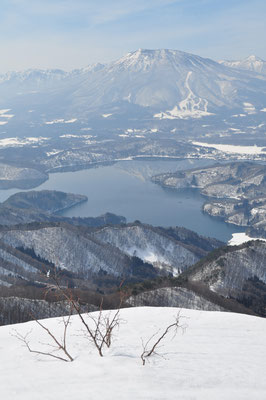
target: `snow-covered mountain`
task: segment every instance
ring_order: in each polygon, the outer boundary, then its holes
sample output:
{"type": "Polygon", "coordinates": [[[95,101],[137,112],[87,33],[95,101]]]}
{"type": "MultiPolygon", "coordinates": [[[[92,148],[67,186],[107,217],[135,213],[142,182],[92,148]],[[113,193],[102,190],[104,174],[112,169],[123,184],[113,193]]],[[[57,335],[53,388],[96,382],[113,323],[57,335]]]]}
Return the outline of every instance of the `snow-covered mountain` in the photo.
{"type": "Polygon", "coordinates": [[[52,118],[60,119],[65,118],[86,122],[93,117],[102,120],[106,118],[119,122],[123,119],[154,120],[152,121],[175,119],[195,119],[217,115],[223,115],[225,111],[257,114],[266,107],[266,79],[261,75],[255,75],[243,70],[235,69],[209,59],[176,50],[146,50],[140,49],[126,55],[118,60],[105,65],[98,64],[67,73],[59,70],[42,71],[38,70],[31,70],[24,73],[11,73],[0,77],[0,106],[4,109],[11,108],[15,115],[19,112],[21,121],[25,120],[29,110],[38,108],[39,119],[48,121],[52,118]],[[26,111],[23,115],[22,109],[26,111]]]}
{"type": "Polygon", "coordinates": [[[261,81],[249,77],[243,72],[235,71],[211,60],[190,54],[174,50],[144,50],[140,49],[125,56],[102,69],[95,74],[89,76],[77,90],[74,94],[72,105],[75,109],[77,101],[80,107],[100,107],[103,112],[117,112],[117,107],[136,106],[144,108],[151,113],[155,119],[177,119],[198,118],[216,113],[224,107],[245,109],[245,101],[259,108],[263,107],[265,103],[258,102],[259,92],[255,97],[254,92],[255,86],[257,91],[262,92],[266,103],[266,81],[261,81]],[[83,104],[79,99],[86,99],[83,104]]]}
{"type": "MultiPolygon", "coordinates": [[[[176,399],[189,400],[224,399],[245,400],[252,399],[261,400],[265,398],[266,385],[264,368],[266,356],[265,337],[266,319],[239,314],[201,311],[182,309],[180,323],[186,330],[179,329],[174,337],[171,333],[163,341],[156,355],[151,356],[143,367],[140,355],[143,351],[141,339],[146,343],[152,336],[151,345],[173,320],[179,309],[173,308],[135,308],[121,310],[121,321],[119,329],[114,330],[114,340],[111,347],[104,352],[104,357],[99,357],[92,343],[85,337],[78,316],[73,316],[70,324],[66,341],[68,351],[75,360],[70,363],[31,353],[15,335],[27,336],[27,340],[32,349],[47,352],[54,352],[53,342],[47,333],[34,321],[0,328],[1,356],[0,372],[2,397],[6,400],[50,399],[67,400],[86,397],[95,400],[105,400],[117,397],[122,400],[168,400],[176,399]]],[[[59,340],[63,335],[64,324],[61,318],[41,321],[59,340]]],[[[92,324],[93,320],[88,318],[88,323],[92,324]]],[[[54,353],[60,356],[61,352],[54,353]]]]}
{"type": "Polygon", "coordinates": [[[266,74],[266,61],[254,55],[250,55],[250,56],[242,60],[221,60],[220,63],[226,66],[233,68],[252,71],[261,74],[266,74]]]}

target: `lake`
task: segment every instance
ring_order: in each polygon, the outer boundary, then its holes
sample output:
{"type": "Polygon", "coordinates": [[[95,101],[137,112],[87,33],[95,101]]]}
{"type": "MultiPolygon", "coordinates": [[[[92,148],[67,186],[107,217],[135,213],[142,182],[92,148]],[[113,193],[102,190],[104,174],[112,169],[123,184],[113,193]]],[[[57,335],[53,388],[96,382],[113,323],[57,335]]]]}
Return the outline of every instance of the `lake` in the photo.
{"type": "MultiPolygon", "coordinates": [[[[227,224],[202,213],[201,208],[206,199],[195,189],[189,189],[177,191],[163,188],[150,181],[151,176],[160,173],[205,166],[213,164],[213,160],[202,160],[139,160],[118,162],[110,166],[101,166],[79,171],[50,174],[49,180],[39,186],[36,190],[48,189],[87,195],[88,201],[65,211],[63,216],[98,216],[104,213],[109,212],[126,217],[129,223],[136,220],[158,226],[183,226],[200,234],[226,241],[230,239],[233,233],[242,232],[246,229],[227,224]]],[[[11,190],[0,191],[0,202],[19,190],[13,189],[11,190]]]]}

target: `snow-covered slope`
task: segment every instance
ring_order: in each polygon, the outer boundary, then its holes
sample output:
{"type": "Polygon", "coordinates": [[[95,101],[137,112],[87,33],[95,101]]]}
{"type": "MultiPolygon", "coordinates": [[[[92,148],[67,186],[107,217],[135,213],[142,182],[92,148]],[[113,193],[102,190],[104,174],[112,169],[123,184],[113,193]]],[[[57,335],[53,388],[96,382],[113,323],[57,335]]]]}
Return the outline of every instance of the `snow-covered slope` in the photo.
{"type": "Polygon", "coordinates": [[[127,303],[135,307],[145,306],[176,307],[192,309],[196,310],[215,311],[225,311],[225,309],[218,305],[212,302],[207,300],[201,296],[197,294],[191,290],[185,288],[179,287],[165,287],[140,293],[135,296],[131,296],[127,301],[127,303]]]}
{"type": "Polygon", "coordinates": [[[126,271],[130,274],[128,270],[128,257],[116,248],[100,242],[86,235],[81,235],[79,231],[76,231],[70,227],[60,227],[52,226],[39,229],[26,229],[10,231],[0,235],[3,241],[7,244],[15,247],[32,248],[38,256],[53,263],[57,266],[63,265],[68,270],[79,274],[83,277],[87,277],[91,273],[98,273],[101,269],[116,276],[122,276],[126,271]]]}
{"type": "Polygon", "coordinates": [[[135,225],[126,225],[128,226],[116,227],[108,226],[97,230],[93,235],[96,238],[102,242],[111,244],[127,254],[131,256],[136,256],[147,262],[151,263],[155,266],[174,274],[177,275],[189,266],[194,264],[200,257],[196,253],[194,248],[194,252],[187,246],[183,243],[175,240],[159,231],[148,225],[139,224],[135,225]]]}
{"type": "Polygon", "coordinates": [[[70,72],[33,70],[17,73],[11,73],[0,77],[0,107],[6,108],[7,98],[14,116],[20,115],[21,120],[29,118],[28,111],[35,110],[31,118],[37,118],[39,112],[39,122],[55,120],[64,121],[86,121],[89,117],[112,120],[121,120],[136,117],[143,119],[149,118],[155,121],[173,119],[191,119],[206,117],[215,114],[223,114],[226,109],[235,113],[245,113],[247,106],[251,109],[253,114],[258,113],[266,107],[266,81],[262,75],[255,75],[239,69],[234,69],[210,59],[176,50],[159,49],[155,50],[140,49],[126,55],[118,60],[105,65],[98,64],[70,72]]]}
{"type": "MultiPolygon", "coordinates": [[[[214,253],[203,261],[198,263],[188,271],[189,280],[204,282],[211,290],[229,298],[233,297],[240,300],[246,293],[247,289],[246,284],[255,279],[259,280],[261,284],[261,291],[265,293],[266,277],[266,267],[265,263],[266,245],[265,241],[251,241],[242,245],[234,247],[229,247],[225,250],[221,249],[214,253]]],[[[254,287],[252,295],[257,294],[254,287]]],[[[263,296],[259,297],[263,304],[263,296]]]]}
{"type": "MultiPolygon", "coordinates": [[[[68,363],[29,353],[20,341],[13,336],[14,330],[23,335],[31,331],[28,338],[32,347],[44,350],[48,347],[40,343],[50,343],[44,331],[34,322],[0,328],[1,358],[0,372],[1,380],[1,396],[6,400],[27,400],[31,399],[46,400],[56,399],[61,400],[71,400],[81,398],[104,400],[115,398],[123,400],[173,400],[206,400],[210,399],[221,400],[264,400],[266,391],[265,370],[266,349],[265,344],[266,321],[260,318],[237,314],[189,310],[181,309],[181,324],[186,326],[185,333],[180,329],[174,338],[170,335],[158,351],[161,356],[153,356],[143,367],[140,358],[142,351],[141,338],[145,341],[160,329],[164,328],[171,323],[178,310],[171,308],[140,308],[121,310],[123,322],[115,333],[115,340],[112,347],[105,353],[103,358],[99,357],[92,345],[81,333],[81,327],[78,317],[73,317],[68,336],[69,351],[74,358],[74,362],[68,363]]],[[[61,337],[63,325],[60,319],[44,320],[45,325],[61,337]]]]}
{"type": "MultiPolygon", "coordinates": [[[[175,50],[146,50],[140,49],[135,52],[129,53],[117,61],[107,66],[88,78],[75,93],[80,100],[86,97],[88,106],[93,98],[93,107],[105,106],[104,113],[111,110],[106,108],[121,102],[128,105],[135,105],[159,111],[154,113],[155,118],[163,119],[198,118],[215,113],[222,107],[237,108],[243,108],[243,102],[254,103],[255,99],[252,87],[257,85],[256,80],[252,79],[243,72],[231,69],[214,61],[191,54],[175,50]]],[[[259,91],[265,90],[266,86],[262,80],[259,91]]],[[[75,105],[75,97],[72,104],[75,105]]]]}
{"type": "Polygon", "coordinates": [[[25,189],[33,187],[42,183],[48,179],[48,175],[47,174],[31,168],[21,168],[6,164],[0,163],[0,189],[6,189],[14,187],[25,189]]]}
{"type": "Polygon", "coordinates": [[[228,60],[224,60],[220,61],[220,63],[226,66],[238,69],[247,70],[255,72],[261,74],[266,74],[266,61],[254,55],[250,55],[250,56],[242,60],[233,60],[235,61],[228,60]]]}

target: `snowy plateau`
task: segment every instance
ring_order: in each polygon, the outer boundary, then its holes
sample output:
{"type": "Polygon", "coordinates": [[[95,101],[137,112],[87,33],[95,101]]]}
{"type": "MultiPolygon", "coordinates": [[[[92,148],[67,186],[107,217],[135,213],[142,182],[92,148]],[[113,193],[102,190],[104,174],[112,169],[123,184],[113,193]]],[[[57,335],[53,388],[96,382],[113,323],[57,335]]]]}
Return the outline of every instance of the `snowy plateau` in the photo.
{"type": "MultiPolygon", "coordinates": [[[[81,331],[82,327],[78,316],[72,317],[67,339],[69,352],[74,356],[74,362],[66,362],[30,353],[15,336],[19,334],[24,335],[30,332],[29,339],[32,348],[45,350],[49,349],[49,337],[34,321],[0,328],[1,380],[1,398],[8,400],[27,400],[31,399],[42,400],[66,400],[82,398],[97,400],[105,400],[113,398],[124,400],[138,399],[147,400],[264,400],[266,393],[265,368],[266,351],[265,342],[265,333],[266,323],[265,319],[239,314],[181,309],[180,314],[180,323],[183,327],[178,329],[176,336],[169,335],[158,350],[158,355],[152,355],[143,367],[141,359],[142,347],[142,338],[145,343],[155,332],[161,332],[173,321],[179,310],[175,308],[144,308],[121,309],[121,324],[114,334],[115,339],[111,347],[104,353],[104,357],[99,357],[95,348],[83,335],[81,331]]],[[[42,320],[44,325],[59,337],[62,333],[62,319],[42,320]]]]}

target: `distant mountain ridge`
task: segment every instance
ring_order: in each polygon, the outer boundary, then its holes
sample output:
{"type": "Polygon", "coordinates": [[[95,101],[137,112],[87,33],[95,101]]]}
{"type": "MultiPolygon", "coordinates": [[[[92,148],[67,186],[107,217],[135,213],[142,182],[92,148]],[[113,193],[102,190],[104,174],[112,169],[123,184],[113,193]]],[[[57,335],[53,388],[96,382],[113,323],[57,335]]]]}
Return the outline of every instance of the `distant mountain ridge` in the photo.
{"type": "Polygon", "coordinates": [[[266,61],[254,55],[250,55],[250,56],[242,60],[224,60],[218,61],[222,64],[229,67],[243,70],[247,70],[255,72],[261,74],[266,74],[266,61]]]}
{"type": "MultiPolygon", "coordinates": [[[[236,112],[257,113],[266,108],[266,80],[261,76],[242,69],[232,68],[232,64],[219,63],[210,59],[176,50],[161,49],[155,50],[140,49],[126,55],[118,60],[105,65],[97,64],[69,72],[58,70],[30,70],[23,72],[12,72],[0,76],[0,107],[11,109],[15,116],[18,111],[22,121],[29,118],[28,110],[34,109],[36,114],[36,104],[40,116],[36,115],[39,120],[63,119],[85,121],[92,117],[101,119],[109,118],[118,120],[135,117],[142,119],[150,118],[151,120],[192,119],[219,115],[228,110],[236,112]],[[25,109],[25,116],[21,111],[25,109]]],[[[5,119],[1,122],[10,122],[5,119]]]]}

